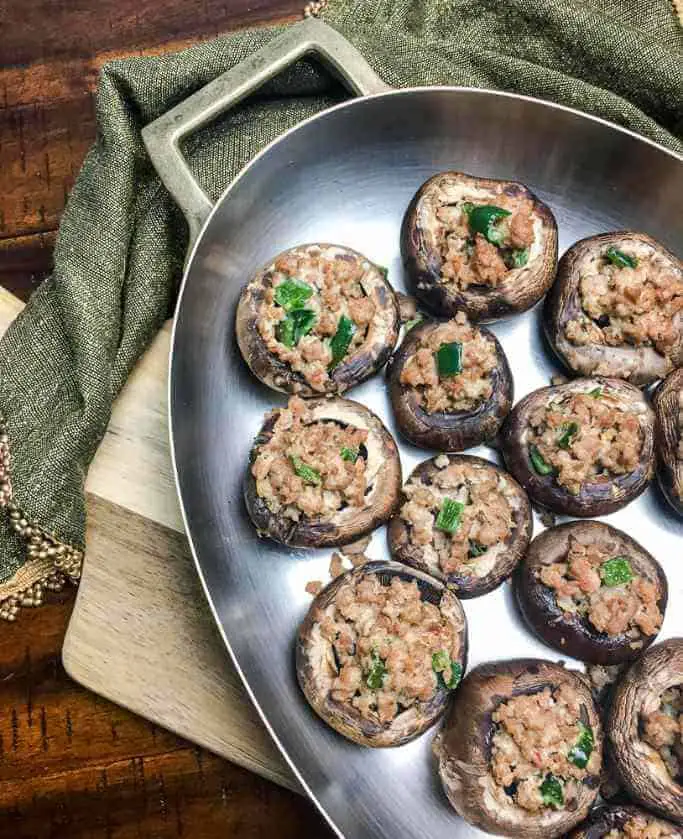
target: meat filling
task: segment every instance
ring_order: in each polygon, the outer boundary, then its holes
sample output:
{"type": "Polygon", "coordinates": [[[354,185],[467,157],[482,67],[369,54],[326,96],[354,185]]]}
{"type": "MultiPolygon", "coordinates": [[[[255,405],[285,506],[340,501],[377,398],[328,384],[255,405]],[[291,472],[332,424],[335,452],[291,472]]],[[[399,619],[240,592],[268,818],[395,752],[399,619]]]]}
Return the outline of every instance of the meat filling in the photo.
{"type": "Polygon", "coordinates": [[[628,634],[636,644],[641,635],[650,636],[656,634],[661,626],[664,617],[659,610],[657,588],[649,579],[634,572],[632,563],[627,556],[619,555],[618,544],[584,544],[570,536],[568,551],[562,561],[546,565],[536,572],[537,579],[554,592],[558,607],[569,615],[576,614],[587,620],[598,632],[614,635],[628,634]]]}
{"type": "Polygon", "coordinates": [[[547,809],[571,809],[578,796],[579,786],[587,776],[593,763],[593,731],[581,721],[585,711],[572,691],[564,687],[553,690],[549,687],[533,694],[516,696],[502,703],[492,715],[494,726],[491,755],[491,771],[494,780],[519,807],[531,812],[538,812],[547,809]]]}
{"type": "MultiPolygon", "coordinates": [[[[627,345],[638,347],[652,347],[666,357],[679,337],[680,330],[673,321],[683,309],[683,278],[669,262],[656,254],[638,259],[626,252],[625,257],[634,262],[634,266],[615,264],[604,256],[592,259],[584,266],[579,283],[581,314],[566,324],[567,339],[578,346],[594,344],[616,347],[627,345]]],[[[624,253],[611,247],[610,252],[624,253]]]]}
{"type": "Polygon", "coordinates": [[[327,520],[344,507],[365,507],[365,494],[368,487],[366,439],[366,430],[328,420],[312,420],[304,400],[294,397],[289,400],[288,408],[280,410],[271,439],[259,448],[251,468],[256,484],[256,492],[266,503],[271,512],[298,521],[302,515],[327,520]]]}
{"type": "Polygon", "coordinates": [[[293,371],[301,374],[312,388],[324,392],[332,367],[341,360],[335,352],[335,346],[347,357],[358,351],[364,344],[372,323],[378,324],[385,315],[365,293],[362,280],[370,272],[379,270],[366,260],[346,254],[329,255],[308,249],[300,253],[290,252],[278,258],[270,274],[270,285],[266,288],[259,312],[257,328],[269,352],[290,366],[293,371]],[[334,341],[339,332],[345,340],[334,341]]]}
{"type": "MultiPolygon", "coordinates": [[[[677,454],[678,466],[679,473],[683,476],[683,389],[681,390],[678,397],[678,414],[677,425],[679,437],[679,442],[677,454]]],[[[683,478],[679,482],[678,492],[679,496],[683,501],[683,478]]]]}
{"type": "Polygon", "coordinates": [[[539,474],[554,474],[556,481],[571,493],[578,495],[584,482],[599,482],[632,472],[637,468],[643,443],[638,417],[602,392],[602,388],[598,387],[589,393],[574,393],[537,407],[530,417],[528,439],[531,463],[539,474]]]}
{"type": "Polygon", "coordinates": [[[683,687],[675,686],[670,688],[662,694],[659,709],[643,717],[642,722],[643,740],[658,752],[666,767],[672,779],[679,784],[683,784],[683,687]]]}
{"type": "Polygon", "coordinates": [[[666,825],[660,821],[651,819],[640,815],[636,815],[629,818],[620,829],[614,828],[607,833],[603,835],[603,839],[680,839],[681,834],[675,827],[666,825]]]}
{"type": "Polygon", "coordinates": [[[478,469],[459,463],[450,463],[447,457],[441,456],[434,462],[441,467],[428,484],[418,477],[410,479],[403,489],[407,499],[400,511],[400,516],[408,526],[408,537],[411,544],[422,549],[422,556],[427,565],[447,575],[456,572],[473,577],[482,576],[489,572],[498,554],[504,551],[513,527],[514,492],[506,480],[493,471],[478,469]],[[451,532],[439,526],[439,515],[447,498],[462,505],[457,527],[451,532]]]}
{"type": "Polygon", "coordinates": [[[415,389],[419,404],[428,413],[462,411],[472,410],[491,397],[493,390],[491,375],[496,366],[497,361],[495,344],[478,329],[469,323],[464,313],[458,313],[455,318],[426,333],[421,340],[414,354],[407,360],[400,374],[400,383],[415,389]],[[452,373],[452,367],[439,367],[439,351],[443,345],[449,346],[460,345],[455,351],[460,353],[460,372],[452,373]]]}
{"type": "Polygon", "coordinates": [[[423,601],[417,583],[393,577],[389,585],[384,585],[375,574],[349,581],[340,588],[332,604],[315,616],[320,635],[332,646],[326,662],[330,679],[330,695],[333,700],[351,705],[365,719],[386,724],[417,703],[428,703],[441,686],[455,687],[462,676],[459,635],[453,623],[439,606],[423,601]]]}

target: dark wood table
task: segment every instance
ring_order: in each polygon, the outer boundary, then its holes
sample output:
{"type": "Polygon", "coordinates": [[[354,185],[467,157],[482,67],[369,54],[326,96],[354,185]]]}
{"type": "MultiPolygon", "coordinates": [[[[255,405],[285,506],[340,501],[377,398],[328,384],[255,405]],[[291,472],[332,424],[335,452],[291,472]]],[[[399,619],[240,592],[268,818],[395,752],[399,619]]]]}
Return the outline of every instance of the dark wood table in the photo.
{"type": "MultiPolygon", "coordinates": [[[[264,839],[327,839],[332,835],[308,801],[212,755],[95,696],[69,680],[61,665],[60,652],[76,592],[72,588],[49,598],[46,605],[34,611],[24,610],[15,624],[0,623],[0,839],[164,839],[168,837],[264,839]]],[[[95,132],[93,95],[99,66],[112,58],[174,50],[238,27],[299,19],[305,0],[58,0],[0,0],[0,283],[24,300],[50,270],[57,225],[67,196],[95,132]]]]}

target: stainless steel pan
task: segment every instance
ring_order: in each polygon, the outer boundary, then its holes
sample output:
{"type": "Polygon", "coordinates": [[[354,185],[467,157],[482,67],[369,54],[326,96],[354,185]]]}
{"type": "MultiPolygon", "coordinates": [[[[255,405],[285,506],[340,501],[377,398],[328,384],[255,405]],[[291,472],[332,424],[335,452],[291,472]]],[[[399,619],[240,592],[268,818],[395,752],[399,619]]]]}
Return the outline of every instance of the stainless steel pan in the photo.
{"type": "MultiPolygon", "coordinates": [[[[561,251],[581,236],[624,227],[645,230],[677,253],[683,253],[683,164],[674,154],[625,130],[572,110],[516,95],[449,87],[390,91],[352,47],[323,23],[311,20],[293,29],[146,128],[144,137],[155,167],[188,218],[193,240],[177,314],[173,343],[170,389],[172,439],[178,486],[198,571],[222,636],[264,721],[304,787],[341,837],[439,838],[481,835],[454,816],[439,788],[430,755],[432,732],[396,750],[371,751],[349,744],[312,715],[294,680],[294,635],[310,601],[303,588],[309,579],[325,579],[330,552],[288,550],[256,536],[242,504],[241,483],[249,448],[264,412],[285,399],[259,385],[242,362],[232,333],[235,308],[241,286],[272,255],[298,243],[325,240],[353,247],[389,268],[389,279],[400,289],[403,284],[398,248],[399,223],[411,195],[430,174],[449,168],[528,183],[554,211],[559,223],[561,251]],[[292,61],[309,52],[317,52],[361,98],[337,106],[295,128],[255,157],[213,208],[180,155],[178,141],[239,100],[292,61]]],[[[670,581],[670,604],[662,636],[683,635],[681,525],[652,487],[641,499],[607,519],[632,534],[662,561],[670,581]]],[[[521,627],[512,606],[508,585],[465,606],[470,626],[471,662],[523,655],[558,658],[521,627]]],[[[537,310],[494,327],[513,367],[517,397],[545,383],[557,369],[540,336],[537,310]]],[[[380,375],[351,393],[381,415],[394,432],[384,380],[380,375]]],[[[426,453],[404,444],[400,449],[405,475],[426,453]]],[[[383,531],[376,534],[368,553],[378,558],[386,555],[383,531]]]]}

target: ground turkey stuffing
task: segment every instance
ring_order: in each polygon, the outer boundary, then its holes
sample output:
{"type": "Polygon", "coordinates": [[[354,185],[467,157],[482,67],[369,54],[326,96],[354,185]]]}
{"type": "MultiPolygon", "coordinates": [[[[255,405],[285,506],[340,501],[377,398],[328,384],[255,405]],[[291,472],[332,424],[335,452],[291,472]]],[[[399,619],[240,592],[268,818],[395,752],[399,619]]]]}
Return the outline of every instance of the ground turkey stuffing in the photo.
{"type": "Polygon", "coordinates": [[[469,324],[464,313],[458,313],[454,319],[426,332],[413,355],[408,358],[400,374],[400,384],[415,388],[419,404],[427,413],[463,411],[470,411],[491,397],[493,390],[491,375],[497,364],[495,343],[475,327],[469,324]],[[440,377],[436,354],[443,344],[459,343],[462,348],[462,371],[455,375],[440,377]]]}
{"type": "Polygon", "coordinates": [[[511,270],[524,264],[535,238],[532,201],[523,197],[512,197],[501,193],[491,196],[491,205],[506,211],[510,214],[495,223],[497,245],[490,242],[480,233],[472,230],[467,210],[475,206],[487,206],[480,196],[470,198],[466,190],[461,199],[452,204],[444,204],[437,209],[436,215],[440,228],[441,254],[442,258],[441,281],[447,284],[454,284],[463,291],[474,285],[496,288],[506,279],[511,270]],[[515,264],[515,259],[519,261],[522,254],[527,255],[520,264],[515,264]]]}
{"type": "Polygon", "coordinates": [[[644,816],[636,815],[630,817],[624,824],[621,829],[614,828],[607,833],[603,835],[602,839],[680,839],[681,833],[675,827],[667,825],[658,820],[650,820],[644,816]]]}
{"type": "Polygon", "coordinates": [[[659,709],[650,714],[643,717],[642,722],[643,740],[657,750],[665,764],[673,780],[679,784],[683,784],[683,687],[677,685],[665,691],[662,695],[659,709]]]}
{"type": "Polygon", "coordinates": [[[339,255],[335,258],[319,253],[303,252],[298,256],[290,252],[278,258],[271,273],[271,284],[265,291],[264,298],[259,310],[258,329],[269,351],[291,367],[293,371],[301,373],[312,388],[322,392],[327,384],[333,357],[330,340],[337,332],[341,317],[345,316],[353,322],[355,331],[346,353],[347,357],[357,352],[364,342],[371,322],[384,316],[363,290],[362,281],[366,273],[380,270],[366,260],[348,255],[339,255]],[[300,304],[299,311],[309,311],[313,327],[291,347],[282,342],[282,323],[288,316],[286,309],[278,303],[278,285],[292,281],[305,284],[310,290],[310,296],[300,304]]]}
{"type": "Polygon", "coordinates": [[[453,623],[438,606],[421,600],[420,591],[415,581],[405,582],[394,576],[389,585],[383,585],[377,575],[372,574],[343,583],[330,605],[316,616],[316,623],[323,638],[333,646],[326,660],[329,669],[331,698],[341,703],[350,703],[365,719],[388,724],[402,711],[418,703],[427,703],[433,698],[442,680],[454,688],[461,677],[459,636],[453,623]]]}
{"type": "MultiPolygon", "coordinates": [[[[678,423],[679,441],[677,457],[678,461],[679,469],[683,469],[683,390],[679,391],[678,404],[678,423]]],[[[679,487],[679,496],[683,501],[683,480],[681,480],[679,487]]]]}
{"type": "Polygon", "coordinates": [[[364,508],[367,485],[365,442],[367,431],[332,421],[311,420],[305,401],[296,396],[289,400],[288,409],[281,409],[270,440],[259,447],[251,469],[256,482],[256,491],[273,513],[286,516],[296,521],[303,515],[327,520],[344,506],[364,508]]]}
{"type": "Polygon", "coordinates": [[[633,567],[626,556],[618,555],[618,546],[606,544],[583,544],[570,535],[568,552],[562,561],[543,566],[537,573],[537,578],[555,592],[557,604],[565,613],[577,613],[585,617],[598,632],[614,635],[629,633],[635,641],[642,635],[649,636],[656,634],[661,626],[663,618],[657,604],[658,595],[656,586],[645,577],[634,573],[630,581],[615,585],[609,575],[601,572],[607,562],[616,558],[626,561],[631,571],[633,567]]]}
{"type": "Polygon", "coordinates": [[[492,740],[491,770],[494,779],[518,805],[528,811],[537,812],[550,807],[560,808],[571,807],[578,794],[578,787],[596,761],[592,746],[594,733],[581,723],[582,710],[574,693],[563,686],[555,690],[548,688],[533,694],[516,696],[502,703],[492,715],[495,728],[492,740]],[[583,752],[584,761],[576,752],[577,744],[589,745],[583,752]]]}
{"type": "Polygon", "coordinates": [[[531,451],[535,446],[545,463],[553,467],[555,479],[571,493],[578,494],[584,481],[598,482],[629,473],[637,469],[643,442],[638,417],[597,388],[589,393],[574,393],[538,407],[530,414],[528,442],[531,451]]]}
{"type": "Polygon", "coordinates": [[[496,546],[504,548],[513,526],[513,510],[509,499],[513,497],[513,490],[503,477],[493,470],[487,470],[460,463],[449,463],[448,457],[441,455],[434,462],[442,468],[432,476],[430,484],[424,483],[421,477],[412,477],[403,488],[407,499],[400,511],[400,516],[407,523],[410,543],[423,549],[423,558],[426,564],[448,575],[455,572],[477,576],[490,570],[490,560],[496,546]],[[464,504],[458,528],[452,533],[439,529],[435,524],[446,497],[464,504]]]}
{"type": "Polygon", "coordinates": [[[650,346],[666,357],[676,342],[679,332],[674,325],[674,317],[683,310],[683,277],[676,274],[670,262],[657,255],[637,260],[636,267],[619,267],[603,257],[588,262],[580,277],[579,290],[582,313],[581,317],[568,321],[565,336],[576,345],[596,344],[617,347],[627,344],[639,347],[650,346]]]}

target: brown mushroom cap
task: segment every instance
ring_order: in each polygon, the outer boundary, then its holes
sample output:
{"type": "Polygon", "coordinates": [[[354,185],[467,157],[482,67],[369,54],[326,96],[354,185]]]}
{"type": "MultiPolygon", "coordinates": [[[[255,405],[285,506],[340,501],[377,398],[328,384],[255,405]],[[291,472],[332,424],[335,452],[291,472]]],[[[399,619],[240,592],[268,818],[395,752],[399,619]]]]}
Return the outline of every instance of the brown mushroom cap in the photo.
{"type": "Polygon", "coordinates": [[[629,820],[638,817],[647,820],[648,825],[658,826],[683,839],[683,834],[675,824],[660,819],[640,808],[630,805],[617,805],[606,807],[602,807],[591,813],[587,820],[569,835],[567,839],[604,839],[613,829],[621,830],[629,820]]]}
{"type": "MultiPolygon", "coordinates": [[[[446,574],[437,566],[426,561],[424,547],[411,543],[408,526],[398,511],[389,523],[387,536],[390,550],[394,559],[428,573],[442,581],[462,599],[477,597],[490,592],[508,578],[526,550],[533,530],[533,521],[530,505],[525,492],[510,475],[497,465],[479,457],[468,455],[442,455],[418,464],[408,480],[419,478],[425,483],[430,483],[433,476],[442,469],[434,462],[440,458],[447,458],[449,464],[461,463],[481,472],[489,472],[497,476],[499,483],[503,482],[512,508],[513,523],[511,531],[495,556],[493,562],[481,576],[466,574],[459,570],[446,574]]],[[[401,505],[408,500],[402,494],[401,505]]]]}
{"type": "Polygon", "coordinates": [[[557,354],[570,370],[581,376],[599,375],[626,379],[633,384],[642,386],[662,378],[675,367],[683,365],[683,312],[678,312],[674,320],[678,335],[674,344],[665,355],[653,347],[638,347],[626,345],[618,347],[596,344],[576,345],[568,339],[565,331],[568,322],[581,314],[580,281],[584,270],[602,259],[607,248],[625,249],[641,260],[656,253],[670,262],[673,272],[683,279],[683,263],[673,254],[649,236],[634,231],[619,231],[590,237],[573,244],[560,260],[556,280],[546,299],[543,318],[546,335],[557,354]]]}
{"type": "Polygon", "coordinates": [[[608,744],[617,772],[630,795],[647,808],[678,823],[683,825],[683,787],[673,780],[658,753],[641,738],[641,716],[659,709],[661,693],[674,686],[683,685],[683,638],[674,638],[653,646],[624,673],[615,688],[606,727],[608,744]]]}
{"type": "Polygon", "coordinates": [[[598,793],[602,746],[602,728],[599,715],[586,680],[578,674],[549,661],[533,659],[518,659],[481,665],[470,672],[458,690],[437,749],[439,753],[439,773],[446,793],[454,809],[469,823],[494,834],[527,839],[553,839],[569,831],[585,818],[598,793]],[[592,729],[594,737],[591,772],[580,787],[579,798],[573,811],[548,809],[534,815],[518,806],[494,781],[490,771],[492,715],[498,706],[513,696],[538,692],[546,687],[557,688],[564,684],[577,694],[586,715],[585,722],[592,729]]]}
{"type": "Polygon", "coordinates": [[[414,327],[407,334],[391,361],[388,370],[389,391],[393,411],[400,431],[409,441],[418,446],[443,451],[460,451],[494,438],[510,409],[513,399],[513,380],[509,365],[501,345],[493,334],[484,327],[472,327],[483,333],[485,338],[495,344],[496,366],[491,373],[492,395],[472,410],[428,413],[418,402],[415,388],[401,383],[400,378],[405,365],[417,350],[421,341],[441,326],[443,322],[430,321],[414,327]]]}
{"type": "Polygon", "coordinates": [[[679,448],[681,437],[681,429],[679,423],[679,416],[683,411],[680,405],[680,399],[683,392],[683,367],[671,373],[656,391],[653,401],[656,419],[655,424],[655,446],[658,464],[657,475],[660,487],[672,507],[679,515],[683,517],[683,458],[679,458],[679,448]]]}
{"type": "Polygon", "coordinates": [[[363,344],[344,358],[331,372],[323,393],[340,394],[371,376],[383,366],[389,358],[398,338],[399,324],[399,308],[395,293],[386,278],[385,271],[357,251],[342,246],[324,243],[316,243],[295,247],[278,255],[243,287],[238,304],[235,327],[238,345],[244,359],[255,376],[267,386],[277,391],[296,393],[302,397],[321,396],[321,391],[312,388],[301,373],[295,371],[285,362],[269,351],[257,327],[259,312],[266,290],[272,283],[272,277],[277,260],[286,255],[300,256],[322,256],[333,259],[358,261],[367,264],[368,268],[361,281],[361,285],[366,295],[372,299],[379,314],[370,324],[363,344]]]}
{"type": "Polygon", "coordinates": [[[577,379],[558,386],[541,388],[529,394],[514,406],[501,429],[501,446],[507,467],[528,493],[533,501],[555,512],[580,517],[593,517],[613,512],[627,505],[645,490],[654,473],[654,414],[640,390],[627,382],[617,379],[594,377],[577,379]],[[601,387],[603,394],[611,396],[627,409],[633,411],[638,418],[643,438],[643,443],[638,466],[633,472],[604,481],[584,482],[578,495],[573,495],[564,487],[557,483],[554,476],[537,474],[531,463],[526,442],[531,414],[538,406],[547,404],[563,394],[587,393],[601,387]]]}
{"type": "Polygon", "coordinates": [[[479,178],[460,172],[451,171],[435,175],[424,183],[413,198],[404,217],[401,233],[401,251],[409,282],[414,294],[438,317],[452,317],[458,310],[465,311],[472,320],[492,321],[525,311],[542,298],[554,280],[557,261],[557,226],[551,210],[523,184],[494,179],[479,178]],[[438,227],[434,222],[436,209],[443,204],[456,202],[464,191],[475,188],[484,201],[495,203],[496,196],[502,194],[529,199],[532,203],[536,229],[541,235],[539,252],[532,252],[526,266],[508,271],[503,280],[495,289],[479,285],[461,290],[453,284],[441,282],[442,261],[438,227]]]}
{"type": "Polygon", "coordinates": [[[374,574],[378,576],[383,585],[389,585],[393,577],[397,576],[405,581],[416,581],[423,599],[438,606],[450,620],[460,640],[460,664],[464,674],[467,657],[467,630],[465,614],[458,599],[439,582],[427,575],[391,561],[372,561],[336,578],[316,596],[299,630],[296,649],[296,669],[300,687],[315,712],[329,725],[339,733],[357,744],[374,747],[388,747],[401,745],[417,737],[435,723],[444,712],[453,691],[440,687],[429,702],[418,702],[400,713],[389,723],[374,722],[362,716],[358,710],[349,704],[332,699],[330,695],[331,678],[325,666],[333,646],[319,632],[316,616],[333,602],[341,587],[350,580],[354,581],[374,574]]]}
{"type": "Polygon", "coordinates": [[[367,430],[368,435],[365,445],[367,452],[367,476],[372,481],[365,496],[367,505],[361,509],[349,507],[340,510],[330,519],[312,518],[302,515],[299,521],[271,512],[266,503],[258,494],[251,466],[257,457],[259,448],[271,439],[279,414],[277,409],[268,415],[254,443],[244,481],[244,498],[250,517],[259,532],[287,545],[306,547],[321,547],[347,544],[367,534],[391,517],[398,502],[402,481],[400,459],[394,440],[379,418],[363,405],[347,398],[307,400],[306,405],[311,415],[311,422],[329,420],[367,430]]]}
{"type": "Polygon", "coordinates": [[[573,521],[546,530],[534,539],[514,578],[515,593],[520,610],[527,623],[542,640],[564,654],[594,664],[613,665],[636,658],[655,640],[656,635],[648,636],[640,634],[637,642],[627,633],[612,636],[598,631],[582,615],[566,613],[557,605],[555,593],[535,576],[543,566],[563,561],[569,549],[570,537],[584,544],[602,544],[615,546],[614,555],[627,555],[635,573],[643,576],[656,586],[658,593],[658,607],[663,615],[667,604],[668,588],[664,572],[657,560],[627,534],[602,522],[588,521],[573,521]]]}

